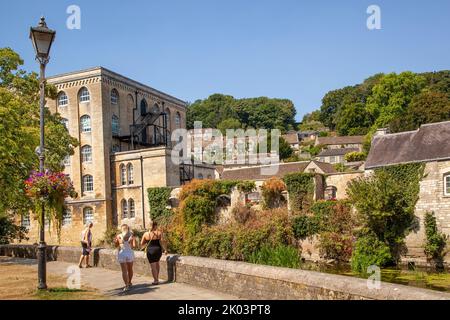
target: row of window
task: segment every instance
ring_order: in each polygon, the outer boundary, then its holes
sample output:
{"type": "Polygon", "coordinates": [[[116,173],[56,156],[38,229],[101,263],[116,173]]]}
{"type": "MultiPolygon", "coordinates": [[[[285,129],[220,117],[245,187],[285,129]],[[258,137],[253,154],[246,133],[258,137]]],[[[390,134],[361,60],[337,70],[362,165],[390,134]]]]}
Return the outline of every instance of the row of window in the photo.
{"type": "Polygon", "coordinates": [[[133,199],[129,199],[128,202],[125,198],[121,201],[122,219],[130,218],[134,218],[135,216],[135,203],[133,199]]]}
{"type": "MultiPolygon", "coordinates": [[[[80,129],[82,133],[88,133],[92,131],[91,121],[91,117],[88,115],[83,115],[80,119],[80,129]]],[[[120,131],[120,124],[119,119],[116,115],[112,115],[112,134],[115,135],[119,135],[120,131]]],[[[67,129],[69,128],[68,123],[68,119],[64,118],[62,118],[61,122],[65,127],[67,129]]]]}
{"type": "MultiPolygon", "coordinates": [[[[83,224],[86,224],[90,222],[94,222],[94,212],[93,208],[89,207],[85,207],[83,210],[83,224]]],[[[70,225],[72,222],[72,214],[71,210],[67,209],[63,214],[62,225],[65,226],[70,225]]],[[[30,215],[22,215],[21,220],[21,226],[26,228],[30,228],[31,224],[30,217],[30,215]]],[[[48,227],[48,219],[46,219],[45,223],[48,227]]],[[[133,208],[134,206],[134,201],[133,203],[133,208]]]]}

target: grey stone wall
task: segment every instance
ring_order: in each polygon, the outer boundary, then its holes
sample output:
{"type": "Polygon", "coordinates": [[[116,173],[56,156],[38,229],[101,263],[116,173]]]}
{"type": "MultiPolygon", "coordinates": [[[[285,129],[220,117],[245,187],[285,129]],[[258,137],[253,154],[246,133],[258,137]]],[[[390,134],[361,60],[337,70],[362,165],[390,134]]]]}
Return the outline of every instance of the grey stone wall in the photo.
{"type": "MultiPolygon", "coordinates": [[[[173,256],[163,256],[161,263],[161,278],[231,294],[246,299],[283,299],[304,300],[308,299],[347,300],[378,299],[401,300],[417,299],[438,300],[450,300],[450,294],[441,292],[381,282],[380,289],[369,289],[365,279],[294,269],[257,265],[248,263],[187,256],[180,257],[173,256]]],[[[116,260],[116,251],[107,249],[94,249],[93,260],[96,267],[118,270],[120,267],[116,260]]],[[[77,263],[80,252],[79,248],[71,247],[48,247],[48,259],[69,262],[77,263]]],[[[29,245],[0,245],[0,256],[12,256],[26,258],[36,258],[36,247],[29,245]]],[[[134,267],[136,273],[150,276],[150,267],[144,256],[143,252],[137,252],[134,267]]]]}

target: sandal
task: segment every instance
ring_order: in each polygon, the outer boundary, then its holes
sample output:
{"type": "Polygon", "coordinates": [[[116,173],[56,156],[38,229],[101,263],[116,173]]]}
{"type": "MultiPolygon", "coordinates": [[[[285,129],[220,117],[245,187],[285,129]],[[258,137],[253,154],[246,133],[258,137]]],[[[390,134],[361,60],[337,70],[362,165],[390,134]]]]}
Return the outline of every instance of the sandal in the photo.
{"type": "Polygon", "coordinates": [[[92,268],[92,266],[90,265],[88,265],[84,268],[92,268]]]}

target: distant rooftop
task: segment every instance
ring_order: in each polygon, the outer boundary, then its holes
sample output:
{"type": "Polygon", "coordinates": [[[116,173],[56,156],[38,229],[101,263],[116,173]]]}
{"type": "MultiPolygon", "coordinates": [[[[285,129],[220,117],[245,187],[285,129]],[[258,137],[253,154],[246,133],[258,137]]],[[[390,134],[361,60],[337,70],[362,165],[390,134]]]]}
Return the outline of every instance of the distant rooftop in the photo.
{"type": "Polygon", "coordinates": [[[418,130],[399,133],[374,136],[369,154],[364,168],[369,169],[398,164],[433,161],[440,160],[450,160],[450,121],[437,123],[423,124],[418,130]]]}
{"type": "Polygon", "coordinates": [[[317,138],[318,144],[326,145],[355,144],[362,144],[364,140],[364,136],[337,136],[335,137],[321,137],[317,138]]]}
{"type": "Polygon", "coordinates": [[[358,152],[359,150],[355,148],[337,148],[335,149],[326,149],[319,153],[318,156],[318,157],[329,156],[335,156],[346,155],[347,153],[354,152],[358,152]]]}

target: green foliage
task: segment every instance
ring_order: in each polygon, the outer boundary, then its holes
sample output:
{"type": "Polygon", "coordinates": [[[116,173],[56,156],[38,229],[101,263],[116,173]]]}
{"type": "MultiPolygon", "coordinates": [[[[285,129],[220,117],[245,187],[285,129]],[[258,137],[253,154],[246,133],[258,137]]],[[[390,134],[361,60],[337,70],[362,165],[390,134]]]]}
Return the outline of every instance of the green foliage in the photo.
{"type": "Polygon", "coordinates": [[[183,215],[187,232],[191,235],[195,234],[201,230],[202,225],[206,224],[210,224],[214,222],[215,214],[215,210],[216,202],[205,197],[194,195],[189,195],[184,201],[182,208],[183,215]]]}
{"type": "Polygon", "coordinates": [[[257,264],[269,265],[273,266],[293,268],[299,268],[301,260],[300,254],[298,249],[292,246],[284,245],[280,244],[274,247],[269,245],[265,244],[259,250],[254,252],[250,255],[249,262],[257,264]]]}
{"type": "MultiPolygon", "coordinates": [[[[23,62],[19,55],[9,48],[0,48],[0,116],[1,120],[0,125],[0,174],[0,213],[5,213],[11,211],[22,214],[26,213],[32,208],[31,201],[24,195],[24,181],[33,169],[37,169],[39,160],[35,153],[35,149],[39,144],[39,81],[36,73],[28,73],[20,68],[23,62]]],[[[63,167],[62,163],[65,156],[72,155],[74,148],[78,146],[77,140],[71,137],[61,122],[61,117],[56,114],[51,114],[47,108],[45,114],[46,162],[46,168],[54,172],[62,171],[63,167]]],[[[56,98],[56,88],[47,84],[46,89],[47,98],[56,98]]]]}
{"type": "Polygon", "coordinates": [[[167,187],[154,187],[147,189],[149,205],[150,205],[150,216],[152,220],[163,218],[171,215],[173,210],[166,208],[169,204],[169,200],[172,189],[167,187]]]}
{"type": "Polygon", "coordinates": [[[286,185],[289,196],[290,205],[291,209],[295,212],[307,211],[312,204],[314,200],[314,175],[309,173],[292,173],[284,176],[283,180],[286,185]]]}
{"type": "Polygon", "coordinates": [[[194,121],[203,121],[203,128],[215,128],[226,129],[225,127],[229,125],[235,127],[240,123],[243,129],[252,128],[279,129],[282,131],[286,131],[294,129],[296,111],[292,101],[285,99],[273,99],[265,97],[242,99],[236,99],[232,96],[219,94],[214,94],[204,100],[198,100],[188,107],[187,114],[187,125],[189,129],[193,128],[194,121]],[[233,119],[238,120],[232,122],[228,119],[233,119]]]}
{"type": "Polygon", "coordinates": [[[404,239],[408,232],[413,228],[415,219],[414,212],[415,205],[418,199],[419,189],[419,182],[423,176],[424,164],[404,164],[375,170],[375,174],[368,178],[360,178],[352,181],[349,185],[347,191],[349,198],[356,208],[366,228],[375,234],[380,241],[387,244],[391,250],[391,255],[397,260],[404,249],[404,239]]]}
{"type": "Polygon", "coordinates": [[[242,126],[241,122],[237,119],[229,118],[230,119],[225,119],[222,121],[217,125],[217,129],[219,129],[223,135],[226,135],[226,130],[229,129],[238,129],[242,128],[242,126]]]}
{"type": "Polygon", "coordinates": [[[103,246],[114,247],[114,240],[119,233],[120,235],[120,230],[116,228],[109,228],[104,232],[103,236],[100,241],[100,245],[103,246]]]}
{"type": "Polygon", "coordinates": [[[245,193],[249,193],[253,192],[256,188],[256,186],[255,181],[251,181],[249,180],[247,181],[240,181],[236,184],[236,188],[237,188],[239,192],[245,193]]]}
{"type": "Polygon", "coordinates": [[[347,171],[347,167],[342,163],[337,163],[333,165],[336,171],[339,172],[343,172],[347,171]]]}
{"type": "Polygon", "coordinates": [[[28,231],[25,227],[15,225],[13,220],[9,217],[5,215],[0,215],[0,245],[5,244],[9,244],[11,241],[18,240],[19,242],[23,240],[28,240],[26,235],[28,231]]]}
{"type": "Polygon", "coordinates": [[[370,266],[375,265],[381,268],[388,265],[392,263],[393,259],[389,246],[384,242],[379,240],[375,234],[368,234],[359,237],[356,242],[355,247],[353,251],[351,259],[351,263],[352,271],[356,273],[363,274],[367,274],[367,268],[370,266]]]}
{"type": "Polygon", "coordinates": [[[424,252],[429,260],[434,262],[438,268],[442,268],[443,266],[444,251],[447,243],[448,236],[447,236],[438,230],[436,220],[434,213],[427,212],[424,217],[424,221],[426,240],[425,248],[424,252]]]}
{"type": "Polygon", "coordinates": [[[315,216],[303,215],[298,215],[293,218],[293,231],[295,238],[300,239],[305,239],[316,234],[320,231],[319,224],[315,216]]]}
{"type": "Polygon", "coordinates": [[[282,180],[276,177],[272,177],[264,182],[261,187],[263,202],[263,207],[267,209],[273,208],[277,208],[285,204],[285,200],[282,194],[286,189],[286,186],[282,180]]]}
{"type": "Polygon", "coordinates": [[[367,156],[366,153],[362,152],[360,152],[354,151],[356,152],[351,152],[346,154],[345,156],[345,160],[348,162],[364,161],[365,160],[367,156]]]}
{"type": "Polygon", "coordinates": [[[289,144],[284,138],[280,136],[279,141],[279,154],[280,160],[282,160],[290,158],[294,153],[294,151],[289,144]]]}
{"type": "Polygon", "coordinates": [[[303,146],[302,151],[309,153],[312,157],[313,157],[317,156],[322,150],[324,146],[322,145],[316,145],[318,146],[312,145],[308,145],[304,147],[303,146]]]}

